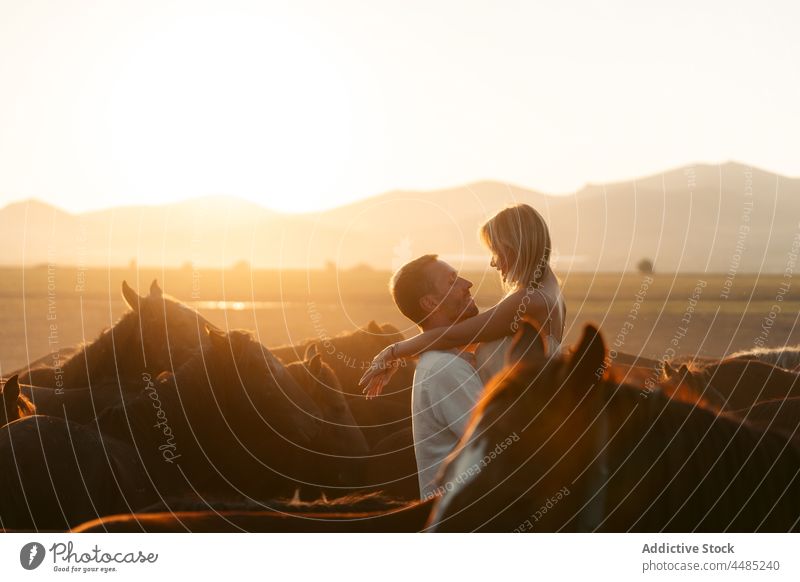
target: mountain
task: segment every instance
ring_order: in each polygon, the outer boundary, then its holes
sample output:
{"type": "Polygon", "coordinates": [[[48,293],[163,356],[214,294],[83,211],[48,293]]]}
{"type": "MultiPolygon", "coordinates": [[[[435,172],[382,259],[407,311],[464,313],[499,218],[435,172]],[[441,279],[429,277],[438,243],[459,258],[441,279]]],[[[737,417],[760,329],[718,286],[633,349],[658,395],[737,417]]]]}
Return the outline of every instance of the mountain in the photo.
{"type": "Polygon", "coordinates": [[[800,234],[800,181],[736,163],[687,166],[628,181],[587,186],[568,196],[553,196],[509,184],[486,181],[455,188],[424,192],[394,191],[323,212],[296,215],[273,212],[256,203],[227,196],[213,196],[156,206],[128,206],[74,215],[37,200],[13,203],[0,210],[0,243],[4,250],[1,262],[8,265],[58,263],[98,266],[127,264],[134,259],[140,264],[174,266],[191,262],[203,266],[231,265],[243,260],[258,268],[319,268],[331,261],[345,268],[362,264],[387,271],[420,254],[435,252],[459,267],[485,267],[489,256],[478,241],[477,230],[482,221],[506,204],[525,201],[540,210],[550,224],[557,268],[564,269],[615,271],[633,269],[640,259],[649,257],[660,271],[707,272],[781,272],[794,266],[800,234]]]}

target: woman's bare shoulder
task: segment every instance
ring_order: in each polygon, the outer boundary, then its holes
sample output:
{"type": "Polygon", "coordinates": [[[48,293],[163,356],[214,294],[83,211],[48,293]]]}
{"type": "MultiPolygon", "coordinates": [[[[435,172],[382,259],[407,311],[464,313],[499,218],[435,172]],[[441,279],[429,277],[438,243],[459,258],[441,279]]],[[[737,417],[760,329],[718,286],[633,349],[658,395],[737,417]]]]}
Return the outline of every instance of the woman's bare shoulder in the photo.
{"type": "Polygon", "coordinates": [[[549,313],[550,307],[554,300],[543,294],[541,289],[529,287],[517,290],[510,293],[504,297],[500,304],[506,312],[514,312],[519,315],[523,314],[527,314],[537,318],[540,316],[545,316],[549,313]]]}

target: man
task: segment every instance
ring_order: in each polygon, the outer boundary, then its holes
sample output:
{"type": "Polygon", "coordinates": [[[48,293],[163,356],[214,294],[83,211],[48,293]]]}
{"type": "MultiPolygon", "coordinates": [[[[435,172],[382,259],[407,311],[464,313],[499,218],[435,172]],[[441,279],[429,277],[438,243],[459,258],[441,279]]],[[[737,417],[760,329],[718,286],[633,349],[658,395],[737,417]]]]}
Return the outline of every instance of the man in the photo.
{"type": "MultiPolygon", "coordinates": [[[[454,448],[464,433],[473,408],[484,388],[471,361],[471,354],[454,349],[446,351],[427,351],[420,356],[415,371],[412,394],[412,425],[420,491],[420,497],[424,499],[436,494],[436,477],[442,463],[454,448]]],[[[471,282],[459,276],[453,267],[438,259],[437,255],[425,255],[406,264],[393,275],[390,286],[393,299],[402,313],[417,324],[422,331],[450,325],[479,313],[470,292],[471,282]]]]}

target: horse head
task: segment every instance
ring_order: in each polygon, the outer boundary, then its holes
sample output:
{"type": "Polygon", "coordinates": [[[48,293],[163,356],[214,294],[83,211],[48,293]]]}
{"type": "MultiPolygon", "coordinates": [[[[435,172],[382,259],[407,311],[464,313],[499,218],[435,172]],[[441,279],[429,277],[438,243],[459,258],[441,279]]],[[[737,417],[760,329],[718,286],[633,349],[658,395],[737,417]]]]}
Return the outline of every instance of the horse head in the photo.
{"type": "Polygon", "coordinates": [[[146,368],[155,371],[176,369],[185,362],[199,349],[208,345],[208,335],[203,331],[206,326],[215,327],[195,310],[168,295],[164,294],[156,280],[152,281],[148,295],[143,297],[136,293],[124,280],[122,284],[122,294],[127,304],[132,310],[137,324],[134,325],[146,368]]]}
{"type": "Polygon", "coordinates": [[[536,529],[554,530],[576,517],[582,520],[581,508],[567,500],[575,500],[578,495],[567,498],[573,490],[596,482],[597,474],[605,470],[599,459],[596,443],[605,443],[606,420],[603,414],[603,392],[595,389],[602,381],[606,351],[600,332],[591,324],[585,327],[582,339],[572,353],[548,357],[540,331],[531,320],[524,320],[507,354],[506,366],[487,386],[461,443],[448,459],[439,481],[439,497],[429,523],[438,531],[468,531],[472,530],[513,531],[538,521],[536,529]]]}
{"type": "Polygon", "coordinates": [[[300,387],[314,400],[322,414],[321,431],[312,448],[323,455],[321,479],[330,480],[331,475],[335,473],[335,484],[340,487],[359,487],[363,482],[362,472],[365,457],[369,452],[369,448],[362,432],[351,412],[335,372],[330,366],[323,361],[317,344],[310,344],[307,349],[303,361],[289,363],[286,368],[300,387]]]}

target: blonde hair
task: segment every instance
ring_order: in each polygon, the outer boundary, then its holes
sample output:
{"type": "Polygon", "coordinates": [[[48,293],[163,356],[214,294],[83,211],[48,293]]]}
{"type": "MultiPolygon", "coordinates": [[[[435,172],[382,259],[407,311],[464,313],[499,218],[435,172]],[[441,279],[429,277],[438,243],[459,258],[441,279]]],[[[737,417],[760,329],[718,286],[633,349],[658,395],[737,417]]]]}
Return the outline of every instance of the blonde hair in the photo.
{"type": "Polygon", "coordinates": [[[551,240],[548,227],[543,217],[533,208],[526,204],[517,204],[502,209],[482,225],[479,232],[482,242],[496,255],[508,259],[507,249],[512,249],[516,254],[513,264],[509,265],[503,279],[503,285],[508,292],[530,287],[539,288],[549,265],[551,249],[551,240]]]}

